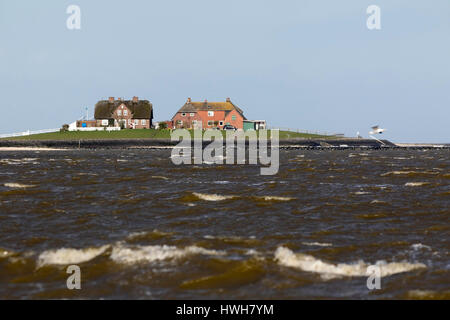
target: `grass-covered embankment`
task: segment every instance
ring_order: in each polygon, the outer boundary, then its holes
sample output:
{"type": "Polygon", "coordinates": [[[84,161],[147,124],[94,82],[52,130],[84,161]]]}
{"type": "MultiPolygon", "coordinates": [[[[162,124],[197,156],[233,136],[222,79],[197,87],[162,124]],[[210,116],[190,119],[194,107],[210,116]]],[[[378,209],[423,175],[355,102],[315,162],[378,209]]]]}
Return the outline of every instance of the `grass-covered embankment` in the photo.
{"type": "MultiPolygon", "coordinates": [[[[125,129],[118,131],[81,131],[61,132],[47,133],[24,136],[9,138],[4,138],[1,140],[94,140],[117,139],[170,139],[170,130],[139,129],[125,129]]],[[[334,136],[328,136],[312,134],[301,133],[289,131],[280,131],[279,136],[280,140],[302,138],[313,139],[334,138],[334,136]]],[[[221,132],[225,137],[226,130],[221,132]]]]}

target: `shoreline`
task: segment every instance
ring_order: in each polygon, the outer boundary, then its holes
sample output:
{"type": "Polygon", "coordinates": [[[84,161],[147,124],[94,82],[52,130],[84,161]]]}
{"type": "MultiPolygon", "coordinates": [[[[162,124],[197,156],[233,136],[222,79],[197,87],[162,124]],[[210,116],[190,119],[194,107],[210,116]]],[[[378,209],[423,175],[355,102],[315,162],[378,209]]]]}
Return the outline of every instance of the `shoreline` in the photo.
{"type": "MultiPolygon", "coordinates": [[[[177,146],[179,142],[166,139],[90,139],[88,140],[0,140],[0,151],[58,151],[78,149],[171,149],[177,146]]],[[[382,142],[371,139],[345,138],[335,139],[319,139],[298,138],[294,139],[284,139],[279,141],[279,148],[288,150],[299,149],[329,150],[361,149],[363,150],[374,149],[404,149],[408,150],[443,149],[450,149],[450,144],[426,144],[422,143],[398,144],[393,143],[387,140],[381,140],[382,142]]],[[[207,141],[203,141],[203,148],[212,143],[207,141]]]]}

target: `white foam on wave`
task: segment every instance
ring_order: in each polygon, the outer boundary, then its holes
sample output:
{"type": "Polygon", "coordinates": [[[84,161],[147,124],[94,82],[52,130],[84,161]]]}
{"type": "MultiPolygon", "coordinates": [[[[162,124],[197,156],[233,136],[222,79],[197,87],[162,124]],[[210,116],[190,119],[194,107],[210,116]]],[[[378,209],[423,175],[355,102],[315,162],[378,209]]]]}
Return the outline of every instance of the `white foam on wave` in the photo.
{"type": "Polygon", "coordinates": [[[426,245],[423,245],[422,243],[419,243],[411,245],[412,249],[417,250],[415,251],[422,249],[431,250],[431,247],[426,245]]]}
{"type": "Polygon", "coordinates": [[[373,200],[369,203],[372,204],[385,204],[388,202],[376,199],[373,200]]]}
{"type": "Polygon", "coordinates": [[[170,179],[164,176],[151,176],[151,178],[156,179],[168,180],[170,179]]]}
{"type": "Polygon", "coordinates": [[[4,249],[0,248],[0,258],[7,258],[15,254],[14,253],[14,252],[4,249]]]}
{"type": "Polygon", "coordinates": [[[156,229],[155,229],[151,231],[144,231],[134,232],[130,233],[127,237],[127,239],[131,240],[148,236],[164,237],[172,235],[174,233],[160,231],[156,229]]]}
{"type": "Polygon", "coordinates": [[[259,198],[261,198],[265,200],[266,201],[289,201],[297,199],[295,198],[289,197],[273,196],[263,196],[259,198]]]}
{"type": "Polygon", "coordinates": [[[128,247],[120,244],[113,247],[113,249],[110,258],[117,263],[130,264],[141,262],[153,262],[171,259],[179,259],[189,255],[219,255],[223,254],[221,251],[211,250],[195,246],[189,246],[181,249],[174,246],[162,245],[142,246],[128,247]]]}
{"type": "Polygon", "coordinates": [[[364,195],[369,194],[369,192],[363,191],[358,191],[354,192],[351,192],[351,194],[358,195],[364,195]]]}
{"type": "Polygon", "coordinates": [[[399,175],[403,175],[418,174],[435,175],[439,174],[439,172],[429,171],[410,171],[404,170],[406,171],[390,171],[382,174],[379,176],[385,177],[383,176],[399,175]]]}
{"type": "Polygon", "coordinates": [[[431,184],[428,182],[408,182],[404,184],[406,185],[404,186],[411,187],[415,187],[427,185],[431,184]]]}
{"type": "Polygon", "coordinates": [[[214,181],[215,184],[228,184],[232,182],[228,181],[224,181],[226,180],[222,181],[214,181]]]}
{"type": "Polygon", "coordinates": [[[31,188],[36,186],[34,185],[29,185],[17,183],[5,183],[4,186],[10,188],[31,188]]]}
{"type": "Polygon", "coordinates": [[[44,251],[39,255],[37,264],[38,268],[47,265],[64,265],[81,263],[89,261],[102,254],[111,246],[106,245],[98,248],[74,249],[72,248],[64,248],[53,250],[44,251]]]}
{"type": "Polygon", "coordinates": [[[406,175],[414,173],[416,173],[416,171],[390,171],[385,173],[384,173],[379,176],[399,175],[406,175]]]}
{"type": "Polygon", "coordinates": [[[318,246],[325,247],[332,246],[332,244],[331,243],[327,243],[311,242],[302,242],[303,245],[310,246],[318,246]]]}
{"type": "Polygon", "coordinates": [[[236,197],[231,195],[227,196],[215,194],[205,194],[201,193],[193,192],[193,195],[202,200],[209,201],[221,201],[234,198],[236,197]]]}
{"type": "MultiPolygon", "coordinates": [[[[323,279],[332,279],[338,277],[363,277],[368,276],[367,268],[370,266],[362,261],[352,264],[347,264],[343,263],[337,264],[328,263],[309,255],[299,253],[295,253],[289,249],[284,247],[278,247],[275,253],[275,260],[281,265],[296,268],[303,271],[316,273],[320,274],[323,279]]],[[[375,264],[380,267],[381,275],[382,277],[389,276],[394,274],[406,272],[421,268],[427,268],[424,264],[419,263],[397,262],[387,263],[384,261],[380,261],[375,264]]]]}
{"type": "Polygon", "coordinates": [[[6,158],[4,159],[0,159],[0,163],[3,163],[11,165],[32,164],[39,164],[38,159],[39,158],[30,158],[14,159],[10,159],[6,158]]]}

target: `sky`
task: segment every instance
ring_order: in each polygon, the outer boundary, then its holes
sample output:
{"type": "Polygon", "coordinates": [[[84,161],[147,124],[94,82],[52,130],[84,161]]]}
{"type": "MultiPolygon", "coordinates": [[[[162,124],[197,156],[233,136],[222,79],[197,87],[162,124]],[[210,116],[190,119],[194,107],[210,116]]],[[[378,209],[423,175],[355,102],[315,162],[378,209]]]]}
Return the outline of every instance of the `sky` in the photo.
{"type": "Polygon", "coordinates": [[[356,136],[356,131],[366,138],[373,124],[387,129],[383,137],[395,142],[450,142],[450,0],[291,0],[266,1],[262,0],[119,1],[103,0],[44,1],[0,0],[0,91],[2,103],[0,133],[56,128],[79,119],[87,106],[92,116],[96,101],[112,96],[128,99],[134,96],[153,102],[155,121],[170,119],[189,97],[194,101],[224,101],[228,97],[243,110],[248,119],[265,119],[269,126],[356,136]],[[81,10],[81,30],[69,30],[65,24],[69,16],[66,12],[68,5],[78,5],[81,10]],[[369,16],[366,11],[371,4],[381,8],[381,30],[369,30],[365,24],[369,16]]]}

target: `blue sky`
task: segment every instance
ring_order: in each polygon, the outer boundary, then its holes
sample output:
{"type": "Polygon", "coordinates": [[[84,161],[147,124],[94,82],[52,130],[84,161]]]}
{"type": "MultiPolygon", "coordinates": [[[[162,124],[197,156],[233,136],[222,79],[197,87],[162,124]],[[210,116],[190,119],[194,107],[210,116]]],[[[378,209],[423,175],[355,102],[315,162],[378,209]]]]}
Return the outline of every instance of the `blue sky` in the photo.
{"type": "Polygon", "coordinates": [[[450,0],[366,0],[220,1],[107,1],[103,0],[49,1],[0,0],[0,84],[3,117],[0,133],[59,127],[80,117],[87,105],[92,113],[97,100],[111,96],[129,98],[135,95],[150,100],[154,106],[155,120],[169,120],[186,99],[220,101],[228,97],[242,108],[248,119],[266,119],[269,125],[315,131],[341,133],[352,136],[358,131],[366,137],[371,125],[378,124],[389,129],[385,137],[398,142],[450,142],[450,0]],[[381,7],[381,30],[371,31],[366,28],[366,9],[371,3],[381,7]],[[81,7],[81,30],[68,30],[66,9],[71,3],[81,7]]]}

